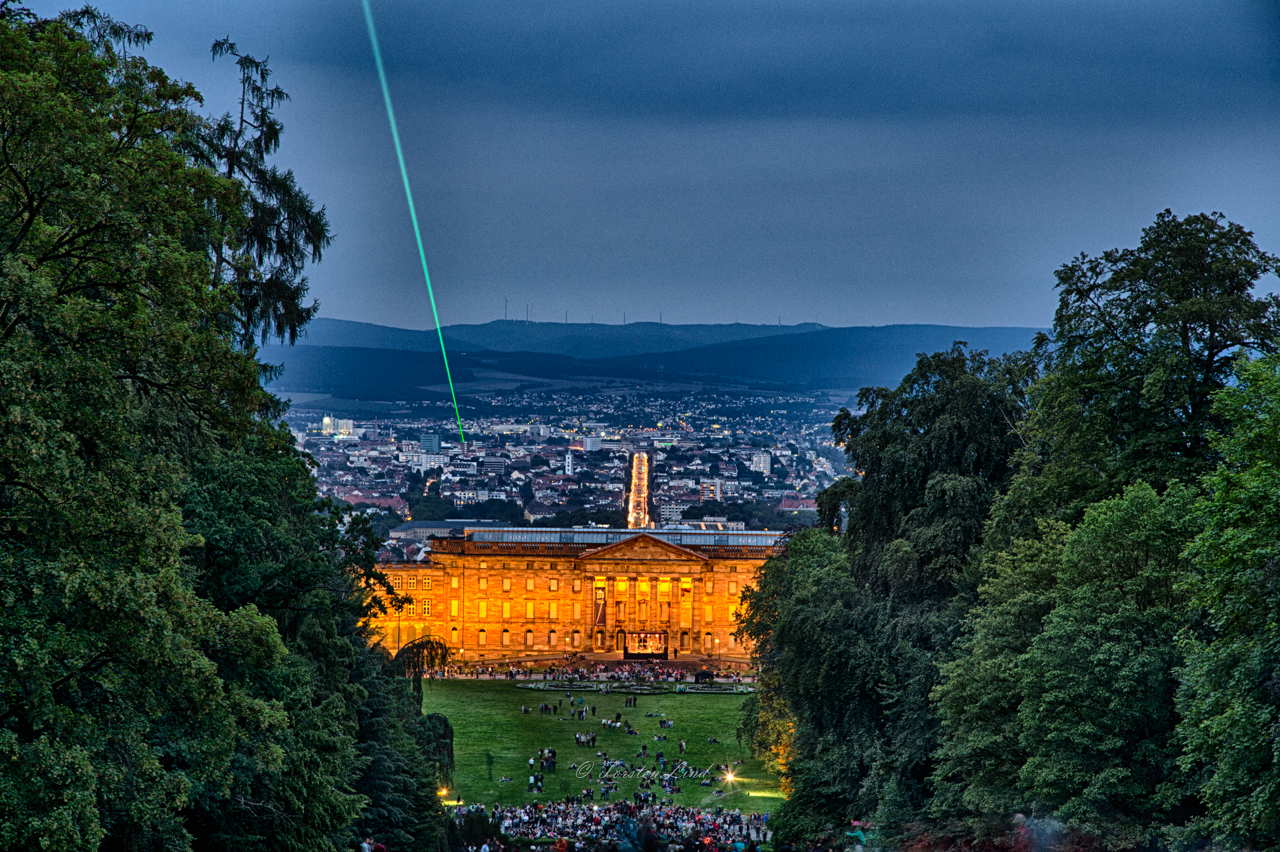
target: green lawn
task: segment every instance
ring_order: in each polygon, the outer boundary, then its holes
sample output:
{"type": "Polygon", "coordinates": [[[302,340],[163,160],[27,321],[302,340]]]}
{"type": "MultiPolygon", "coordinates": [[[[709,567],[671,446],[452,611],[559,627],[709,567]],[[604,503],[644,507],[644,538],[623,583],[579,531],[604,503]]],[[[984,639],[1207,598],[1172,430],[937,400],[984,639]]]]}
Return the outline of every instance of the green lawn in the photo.
{"type": "MultiPolygon", "coordinates": [[[[445,798],[454,801],[510,804],[559,800],[588,786],[587,779],[577,778],[570,764],[596,760],[597,750],[632,764],[642,745],[648,744],[651,759],[660,748],[669,759],[680,760],[678,744],[683,737],[689,745],[684,760],[700,768],[743,760],[734,770],[734,782],[701,788],[696,780],[685,779],[675,800],[682,805],[735,807],[747,812],[771,811],[782,801],[779,784],[746,749],[738,746],[734,734],[743,695],[669,694],[639,697],[639,707],[625,708],[623,694],[574,693],[597,707],[597,715],[584,721],[560,721],[557,715],[538,714],[537,705],[564,697],[564,691],[521,689],[513,681],[464,680],[424,681],[424,711],[444,713],[454,726],[456,769],[453,788],[445,798]],[[559,766],[556,774],[546,773],[543,795],[527,793],[528,759],[544,747],[556,748],[559,766]],[[619,712],[641,733],[637,737],[601,728],[600,721],[619,712]],[[596,748],[575,746],[573,733],[597,733],[596,748]],[[644,716],[649,712],[664,713],[676,726],[660,730],[657,718],[644,716]],[[667,742],[654,742],[653,735],[666,734],[667,742]],[[520,705],[532,706],[532,713],[520,714],[520,705]],[[712,796],[715,788],[724,788],[726,796],[712,796]],[[515,783],[498,783],[504,775],[515,779],[515,783]],[[709,736],[718,739],[720,744],[708,744],[709,736]]],[[[630,795],[639,783],[639,779],[619,779],[620,792],[611,795],[611,802],[630,795]]],[[[594,787],[599,803],[599,784],[594,787]]]]}

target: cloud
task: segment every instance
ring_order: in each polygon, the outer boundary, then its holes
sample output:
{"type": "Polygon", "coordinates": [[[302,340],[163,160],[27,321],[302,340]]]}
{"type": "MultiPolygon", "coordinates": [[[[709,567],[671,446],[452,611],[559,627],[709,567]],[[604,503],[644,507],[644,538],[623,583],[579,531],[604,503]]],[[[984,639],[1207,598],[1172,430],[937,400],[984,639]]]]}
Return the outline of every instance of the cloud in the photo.
{"type": "MultiPolygon", "coordinates": [[[[1274,5],[1250,3],[983,0],[979,2],[856,2],[653,0],[644,3],[578,0],[556,3],[523,3],[506,0],[434,0],[430,3],[376,2],[388,67],[436,96],[572,113],[713,120],[748,117],[1089,116],[1125,119],[1275,108],[1280,51],[1274,5]]],[[[325,26],[346,16],[337,14],[299,32],[299,49],[318,62],[368,62],[348,26],[325,26]]]]}

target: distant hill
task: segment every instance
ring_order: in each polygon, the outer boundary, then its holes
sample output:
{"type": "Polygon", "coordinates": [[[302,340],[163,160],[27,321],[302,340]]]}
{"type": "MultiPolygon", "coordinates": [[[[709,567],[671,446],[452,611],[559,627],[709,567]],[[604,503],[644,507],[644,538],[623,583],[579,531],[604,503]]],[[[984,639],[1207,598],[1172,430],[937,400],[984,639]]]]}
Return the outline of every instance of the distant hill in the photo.
{"type": "Polygon", "coordinates": [[[913,367],[918,353],[945,350],[958,340],[966,341],[972,348],[998,354],[1029,348],[1038,329],[1017,327],[959,327],[928,325],[895,325],[891,326],[835,328],[798,334],[747,341],[737,341],[674,352],[650,353],[629,358],[597,359],[582,365],[587,370],[604,375],[637,377],[680,376],[741,380],[812,387],[851,388],[880,385],[893,386],[913,367]]]}
{"type": "MultiPolygon", "coordinates": [[[[298,393],[323,393],[346,399],[377,400],[420,400],[432,395],[423,393],[421,387],[446,384],[446,376],[439,353],[421,353],[402,350],[323,346],[267,347],[260,355],[265,362],[284,365],[284,374],[270,386],[298,393]]],[[[450,364],[455,382],[466,382],[475,378],[465,365],[456,365],[451,357],[450,364]]]]}
{"type": "MultiPolygon", "coordinates": [[[[464,386],[475,378],[474,370],[483,369],[533,379],[624,379],[752,385],[776,390],[855,389],[866,386],[895,386],[913,366],[918,353],[944,350],[958,339],[994,355],[1029,348],[1038,329],[1013,327],[980,328],[925,325],[835,328],[735,340],[674,351],[638,353],[623,357],[584,358],[556,352],[481,350],[466,350],[451,344],[450,361],[455,382],[464,386]]],[[[264,359],[285,365],[284,375],[272,386],[295,392],[326,393],[347,399],[406,400],[429,398],[420,388],[446,382],[434,339],[419,349],[305,345],[264,349],[264,359]]],[[[386,340],[405,347],[407,339],[390,335],[386,340]]],[[[596,326],[620,333],[632,326],[596,326]]],[[[609,343],[603,334],[597,343],[609,343]]],[[[759,329],[768,326],[738,326],[759,329]]]]}
{"type": "MultiPolygon", "coordinates": [[[[494,321],[484,324],[446,326],[442,329],[448,349],[462,351],[533,352],[589,359],[673,351],[727,342],[816,331],[825,327],[812,323],[788,326],[733,324],[673,325],[643,322],[622,325],[494,321]]],[[[343,320],[321,318],[311,322],[298,345],[351,347],[431,352],[438,351],[439,344],[435,330],[418,331],[343,320]]]]}

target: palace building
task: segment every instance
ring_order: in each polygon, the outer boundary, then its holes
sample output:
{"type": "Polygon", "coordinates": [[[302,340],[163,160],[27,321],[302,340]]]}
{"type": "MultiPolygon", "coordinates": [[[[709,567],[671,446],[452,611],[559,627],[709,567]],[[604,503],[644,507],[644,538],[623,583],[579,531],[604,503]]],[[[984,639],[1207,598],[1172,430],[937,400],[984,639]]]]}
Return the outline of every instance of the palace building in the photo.
{"type": "Polygon", "coordinates": [[[452,647],[455,659],[475,661],[570,653],[616,653],[628,659],[667,659],[688,656],[745,659],[748,651],[735,636],[735,614],[744,588],[753,585],[758,567],[774,553],[781,533],[713,530],[472,528],[452,537],[432,540],[429,561],[382,564],[394,587],[413,602],[374,621],[390,652],[420,636],[434,634],[452,647]]]}

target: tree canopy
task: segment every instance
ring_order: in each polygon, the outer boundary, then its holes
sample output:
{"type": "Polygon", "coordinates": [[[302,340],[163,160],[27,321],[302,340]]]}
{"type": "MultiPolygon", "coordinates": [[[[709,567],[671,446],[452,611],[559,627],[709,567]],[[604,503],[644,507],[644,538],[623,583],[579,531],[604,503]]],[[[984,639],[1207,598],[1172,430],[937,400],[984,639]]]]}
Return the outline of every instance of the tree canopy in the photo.
{"type": "Polygon", "coordinates": [[[1280,301],[1257,286],[1278,267],[1247,230],[1217,214],[1179,217],[1165,210],[1135,248],[1078,257],[1058,270],[1059,306],[1052,331],[1030,351],[992,360],[957,347],[921,358],[896,389],[862,389],[857,411],[841,410],[831,429],[858,476],[841,480],[819,496],[821,527],[790,539],[784,555],[768,561],[744,601],[742,633],[754,642],[762,691],[746,704],[740,730],[760,755],[782,769],[792,794],[773,822],[783,837],[824,838],[846,820],[873,818],[883,838],[911,834],[916,846],[1025,842],[1020,837],[1051,826],[1079,848],[1148,849],[1166,842],[1260,849],[1277,844],[1280,753],[1273,747],[1280,713],[1280,646],[1276,637],[1277,419],[1280,301]]]}
{"type": "Polygon", "coordinates": [[[122,849],[261,848],[319,850],[347,843],[367,810],[382,807],[382,828],[401,848],[436,849],[445,835],[434,782],[450,752],[448,724],[422,716],[420,703],[366,628],[370,612],[398,600],[374,564],[368,526],[319,500],[308,463],[273,417],[282,405],[258,386],[263,369],[235,317],[263,316],[244,287],[215,271],[219,247],[235,246],[245,281],[270,279],[273,260],[243,253],[253,191],[241,173],[220,173],[191,153],[189,141],[206,128],[196,92],[129,51],[149,35],[88,10],[45,20],[6,4],[0,7],[0,569],[0,841],[4,848],[122,849]]]}

